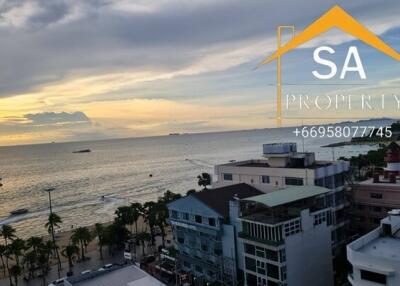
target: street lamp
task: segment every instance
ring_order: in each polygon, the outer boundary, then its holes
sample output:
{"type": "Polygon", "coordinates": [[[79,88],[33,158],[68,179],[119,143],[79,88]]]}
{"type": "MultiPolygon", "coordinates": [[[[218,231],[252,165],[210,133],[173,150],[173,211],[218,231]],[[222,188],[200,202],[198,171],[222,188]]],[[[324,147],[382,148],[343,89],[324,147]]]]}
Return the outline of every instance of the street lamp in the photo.
{"type": "Polygon", "coordinates": [[[56,189],[54,188],[49,188],[44,191],[48,193],[49,203],[50,214],[52,214],[52,205],[51,196],[51,192],[52,192],[56,189]]]}
{"type": "MultiPolygon", "coordinates": [[[[52,222],[51,223],[49,218],[50,228],[51,226],[51,232],[53,243],[54,250],[56,254],[58,261],[58,278],[62,277],[61,276],[61,263],[59,254],[57,249],[56,244],[54,233],[54,226],[52,222]]],[[[51,217],[53,213],[52,208],[51,192],[52,192],[56,189],[54,188],[49,188],[44,191],[48,193],[49,205],[50,213],[50,217],[51,217]]]]}

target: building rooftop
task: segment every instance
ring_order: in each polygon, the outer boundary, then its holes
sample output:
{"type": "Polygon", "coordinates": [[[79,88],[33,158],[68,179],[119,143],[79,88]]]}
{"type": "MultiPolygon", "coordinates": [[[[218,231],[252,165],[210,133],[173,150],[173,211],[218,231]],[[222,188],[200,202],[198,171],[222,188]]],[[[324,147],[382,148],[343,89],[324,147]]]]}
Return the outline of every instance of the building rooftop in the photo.
{"type": "Polygon", "coordinates": [[[217,212],[224,217],[229,217],[229,202],[236,197],[242,199],[262,194],[264,193],[255,188],[249,185],[244,183],[239,184],[231,185],[223,187],[206,190],[191,194],[196,198],[217,212]]]}
{"type": "MultiPolygon", "coordinates": [[[[231,162],[224,164],[218,165],[221,166],[244,167],[268,168],[281,168],[304,169],[304,168],[311,169],[315,169],[323,167],[326,167],[334,164],[334,162],[322,161],[316,161],[312,164],[311,165],[307,165],[306,167],[298,165],[289,165],[284,167],[276,166],[272,166],[269,164],[267,159],[254,159],[250,160],[240,161],[231,162]]],[[[297,159],[301,156],[297,154],[297,155],[292,156],[293,159],[297,159]]]]}
{"type": "Polygon", "coordinates": [[[388,258],[388,259],[400,261],[400,238],[396,237],[388,236],[383,236],[375,239],[371,241],[359,249],[357,250],[365,254],[370,255],[375,257],[388,258]]]}
{"type": "Polygon", "coordinates": [[[399,190],[400,188],[400,181],[398,180],[397,179],[396,183],[390,183],[388,179],[384,179],[383,176],[380,176],[380,181],[377,183],[374,182],[373,178],[368,179],[364,181],[358,182],[352,185],[352,187],[360,187],[358,186],[365,187],[370,187],[371,189],[376,188],[383,189],[381,190],[394,189],[399,190]]]}
{"type": "Polygon", "coordinates": [[[283,189],[264,194],[246,198],[245,200],[260,203],[269,207],[274,207],[296,201],[328,193],[330,191],[329,189],[317,186],[290,186],[283,189]]]}
{"type": "Polygon", "coordinates": [[[68,278],[64,285],[68,285],[91,286],[157,286],[164,286],[166,285],[156,279],[137,267],[132,265],[127,266],[115,266],[109,269],[102,271],[97,271],[68,278]]]}

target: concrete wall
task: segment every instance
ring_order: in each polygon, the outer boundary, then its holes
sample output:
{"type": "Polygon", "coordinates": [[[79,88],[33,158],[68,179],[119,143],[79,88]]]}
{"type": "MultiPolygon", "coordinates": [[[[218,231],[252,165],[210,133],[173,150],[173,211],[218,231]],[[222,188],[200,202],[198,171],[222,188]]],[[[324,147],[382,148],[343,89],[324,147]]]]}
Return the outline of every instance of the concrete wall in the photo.
{"type": "Polygon", "coordinates": [[[331,245],[331,232],[329,227],[324,223],[313,227],[313,217],[308,215],[308,210],[302,213],[302,225],[303,231],[295,235],[289,236],[285,240],[287,271],[287,279],[288,285],[305,286],[333,286],[333,273],[331,245]]]}

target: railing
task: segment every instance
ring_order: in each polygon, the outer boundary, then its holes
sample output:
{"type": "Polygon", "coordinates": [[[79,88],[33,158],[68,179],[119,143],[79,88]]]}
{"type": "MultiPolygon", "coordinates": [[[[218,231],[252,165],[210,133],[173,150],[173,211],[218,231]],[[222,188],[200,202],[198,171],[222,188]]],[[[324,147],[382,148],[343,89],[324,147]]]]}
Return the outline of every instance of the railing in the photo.
{"type": "Polygon", "coordinates": [[[239,232],[238,234],[239,238],[250,240],[255,242],[259,242],[260,243],[269,245],[274,246],[276,247],[284,244],[284,240],[277,241],[273,241],[259,238],[252,236],[247,233],[243,232],[239,232]]]}

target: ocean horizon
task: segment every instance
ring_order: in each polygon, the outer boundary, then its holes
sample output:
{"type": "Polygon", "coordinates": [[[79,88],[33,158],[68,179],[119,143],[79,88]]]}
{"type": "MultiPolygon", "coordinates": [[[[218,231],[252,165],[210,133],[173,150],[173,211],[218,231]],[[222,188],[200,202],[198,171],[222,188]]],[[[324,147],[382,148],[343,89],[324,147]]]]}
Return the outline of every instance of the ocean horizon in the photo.
{"type": "MultiPolygon", "coordinates": [[[[52,194],[54,211],[63,218],[62,230],[67,230],[73,227],[111,221],[116,207],[134,202],[144,202],[156,199],[168,190],[183,194],[188,190],[198,188],[196,176],[205,171],[213,175],[215,165],[235,161],[262,157],[262,144],[278,142],[297,142],[299,151],[315,152],[317,160],[332,160],[342,156],[347,157],[364,153],[377,147],[369,144],[326,149],[320,146],[345,140],[341,138],[316,138],[303,140],[293,134],[294,127],[185,134],[177,135],[114,139],[91,141],[9,146],[0,147],[0,163],[2,167],[0,172],[4,185],[0,190],[0,197],[3,207],[0,211],[0,224],[12,224],[22,237],[48,234],[44,226],[48,215],[48,198],[45,189],[56,188],[52,194]],[[9,215],[12,210],[26,208],[30,212],[20,215],[9,215]],[[85,149],[91,149],[89,153],[73,153],[85,149]]],[[[381,125],[390,124],[394,120],[384,119],[370,122],[370,124],[381,125]]]]}

